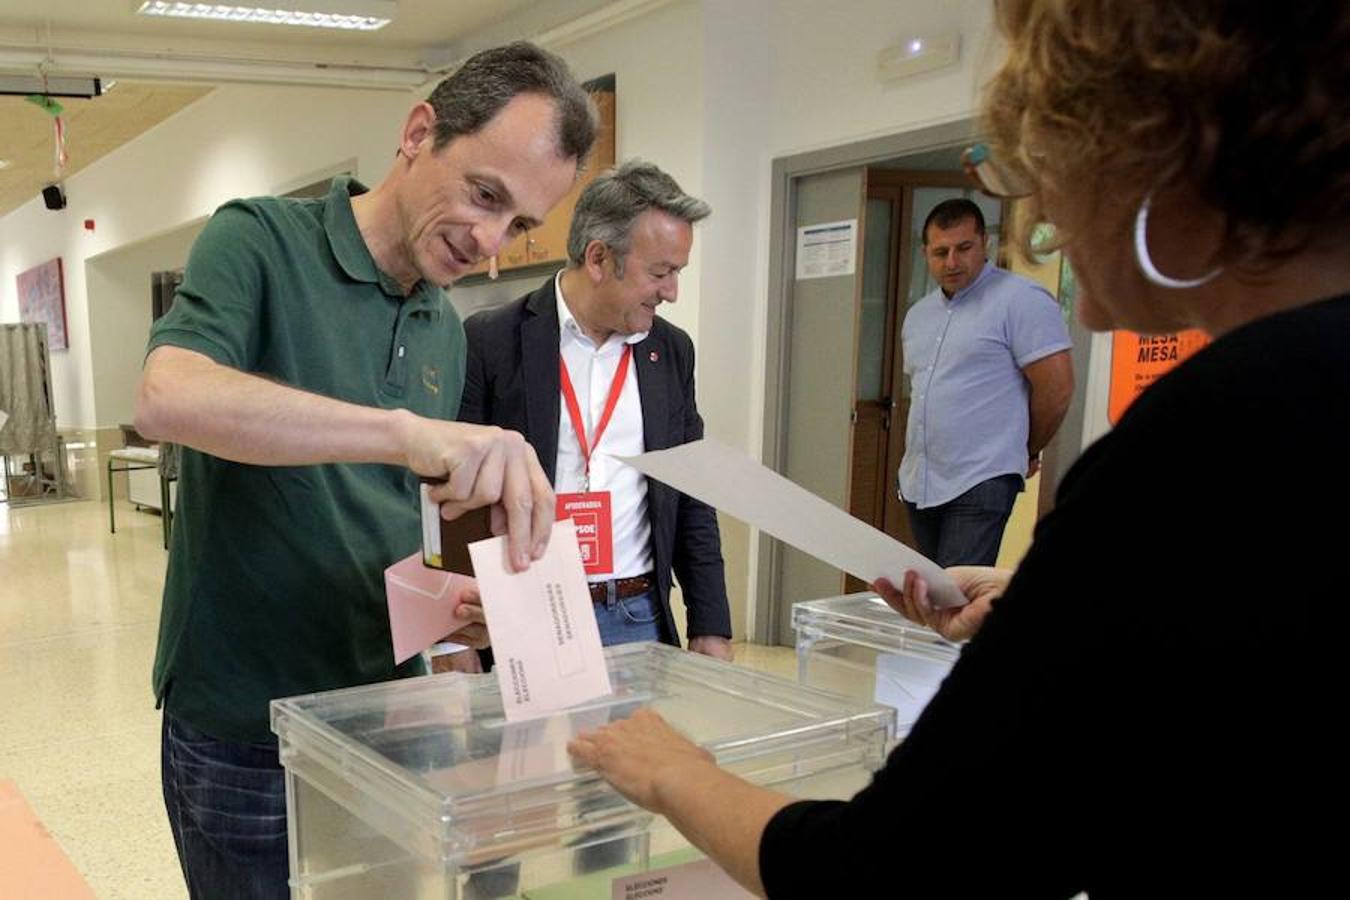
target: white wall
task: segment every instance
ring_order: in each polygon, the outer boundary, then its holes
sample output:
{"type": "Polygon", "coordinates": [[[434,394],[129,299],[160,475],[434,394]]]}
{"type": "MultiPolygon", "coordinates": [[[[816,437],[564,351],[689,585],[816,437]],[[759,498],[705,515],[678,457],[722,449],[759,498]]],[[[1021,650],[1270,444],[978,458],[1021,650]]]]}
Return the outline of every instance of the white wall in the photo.
{"type": "Polygon", "coordinates": [[[184,265],[191,245],[205,223],[203,219],[156,238],[92,257],[86,262],[85,271],[89,331],[94,338],[91,344],[91,366],[97,427],[104,428],[132,422],[134,417],[134,398],[152,317],[151,276],[153,272],[178,268],[184,265]]]}
{"type": "Polygon", "coordinates": [[[356,159],[358,175],[371,182],[383,176],[393,156],[399,126],[414,96],[389,92],[260,86],[224,86],[66,181],[69,207],[61,212],[47,211],[38,198],[0,219],[0,321],[18,320],[16,274],[55,255],[64,258],[70,350],[53,353],[53,389],[58,424],[64,428],[85,428],[108,423],[96,410],[92,345],[99,336],[91,334],[85,268],[87,258],[169,232],[209,214],[226,199],[288,189],[311,174],[345,160],[356,159]],[[96,230],[87,233],[81,224],[85,218],[95,219],[96,230]]]}
{"type": "Polygon", "coordinates": [[[848,143],[966,117],[975,110],[980,77],[988,71],[988,44],[992,30],[991,5],[987,0],[845,0],[830,4],[800,0],[778,0],[768,24],[773,48],[773,113],[769,140],[774,156],[848,143]],[[960,60],[956,66],[885,84],[875,75],[878,52],[911,38],[959,31],[962,41],[960,60]]]}
{"type": "Polygon", "coordinates": [[[1108,417],[1113,338],[1111,333],[1095,333],[1092,337],[1087,374],[1078,376],[1086,379],[1086,399],[1083,421],[1082,446],[1085,447],[1107,433],[1111,427],[1108,417]]]}
{"type": "Polygon", "coordinates": [[[705,140],[702,147],[703,195],[713,207],[713,215],[703,226],[703,268],[701,274],[700,330],[698,334],[700,405],[709,432],[725,442],[749,450],[759,445],[758,422],[751,419],[759,407],[754,385],[762,385],[762,303],[757,293],[764,281],[757,274],[767,267],[767,221],[770,151],[764,140],[772,119],[772,48],[766,23],[772,21],[777,4],[769,0],[706,3],[703,23],[705,99],[702,115],[705,140]]]}
{"type": "MultiPolygon", "coordinates": [[[[757,302],[756,320],[762,328],[767,319],[770,166],[773,159],[968,118],[976,113],[980,80],[990,70],[991,5],[981,0],[849,0],[832,5],[800,0],[777,0],[769,23],[772,69],[768,138],[760,168],[756,244],[756,266],[742,276],[757,302]],[[955,32],[961,35],[960,59],[956,66],[897,81],[884,82],[876,76],[877,53],[915,37],[955,32]]],[[[763,413],[765,336],[757,334],[756,378],[751,384],[752,407],[745,412],[755,424],[756,438],[747,449],[758,450],[763,413]]]]}
{"type": "MultiPolygon", "coordinates": [[[[553,48],[568,61],[575,75],[583,81],[614,73],[616,84],[616,161],[639,157],[655,163],[677,180],[687,193],[702,194],[702,97],[700,4],[694,0],[679,0],[593,36],[553,48]]],[[[700,230],[696,237],[689,265],[681,277],[679,299],[675,305],[662,307],[662,316],[695,336],[699,330],[699,276],[707,244],[700,230]]]]}

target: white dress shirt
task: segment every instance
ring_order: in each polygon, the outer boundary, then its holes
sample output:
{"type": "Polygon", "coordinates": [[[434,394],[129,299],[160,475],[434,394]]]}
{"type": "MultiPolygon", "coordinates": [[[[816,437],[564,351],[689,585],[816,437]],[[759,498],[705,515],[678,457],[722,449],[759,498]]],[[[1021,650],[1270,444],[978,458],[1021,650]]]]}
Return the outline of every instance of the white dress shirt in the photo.
{"type": "MultiPolygon", "coordinates": [[[[637,379],[637,360],[631,361],[616,407],[598,445],[591,447],[590,491],[610,491],[612,521],[613,573],[591,575],[591,582],[643,575],[653,570],[645,475],[609,457],[637,455],[645,451],[641,402],[637,379]]],[[[601,418],[625,347],[646,339],[647,332],[630,335],[611,334],[601,347],[586,336],[565,302],[560,273],[554,279],[560,330],[560,354],[567,367],[585,429],[588,445],[594,442],[594,428],[601,418]]],[[[559,435],[554,488],[557,493],[576,493],[584,489],[585,461],[564,400],[560,404],[559,435]]]]}

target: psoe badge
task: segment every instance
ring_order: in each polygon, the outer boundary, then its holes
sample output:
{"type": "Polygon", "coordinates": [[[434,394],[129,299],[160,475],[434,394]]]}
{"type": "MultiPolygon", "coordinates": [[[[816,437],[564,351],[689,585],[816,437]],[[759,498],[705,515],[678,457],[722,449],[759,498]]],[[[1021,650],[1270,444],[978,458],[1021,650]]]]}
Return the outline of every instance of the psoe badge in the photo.
{"type": "Polygon", "coordinates": [[[556,520],[572,519],[585,572],[588,576],[611,574],[613,569],[612,527],[611,518],[611,494],[607,491],[580,493],[557,494],[556,520]]]}

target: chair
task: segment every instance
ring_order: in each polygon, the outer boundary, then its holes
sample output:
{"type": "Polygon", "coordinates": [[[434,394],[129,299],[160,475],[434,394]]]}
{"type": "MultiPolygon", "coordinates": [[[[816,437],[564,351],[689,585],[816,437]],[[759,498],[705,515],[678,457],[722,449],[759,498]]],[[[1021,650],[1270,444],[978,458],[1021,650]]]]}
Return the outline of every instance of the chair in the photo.
{"type": "MultiPolygon", "coordinates": [[[[109,454],[107,468],[110,532],[116,534],[114,488],[113,475],[119,472],[128,472],[145,469],[159,469],[160,452],[158,447],[141,447],[133,446],[114,450],[109,454]]],[[[161,471],[159,475],[161,499],[161,512],[164,546],[168,550],[172,514],[170,502],[169,480],[161,471]]]]}

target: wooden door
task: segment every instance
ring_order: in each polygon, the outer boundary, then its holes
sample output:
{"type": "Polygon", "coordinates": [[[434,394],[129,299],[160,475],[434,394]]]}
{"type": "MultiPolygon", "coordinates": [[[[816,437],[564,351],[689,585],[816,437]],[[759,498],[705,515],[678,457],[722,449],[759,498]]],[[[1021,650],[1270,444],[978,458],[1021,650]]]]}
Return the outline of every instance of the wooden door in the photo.
{"type": "MultiPolygon", "coordinates": [[[[915,546],[906,510],[898,494],[897,473],[904,454],[910,391],[904,368],[901,334],[905,315],[913,304],[936,288],[929,275],[922,247],[922,223],[935,204],[951,197],[967,197],[978,203],[985,214],[991,264],[997,260],[1005,205],[974,191],[964,173],[909,171],[869,168],[866,173],[866,209],[860,266],[862,280],[855,390],[849,512],[902,542],[915,546]]],[[[867,590],[861,581],[850,576],[846,580],[846,591],[867,590]]]]}

